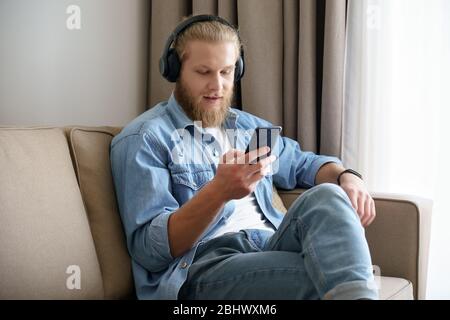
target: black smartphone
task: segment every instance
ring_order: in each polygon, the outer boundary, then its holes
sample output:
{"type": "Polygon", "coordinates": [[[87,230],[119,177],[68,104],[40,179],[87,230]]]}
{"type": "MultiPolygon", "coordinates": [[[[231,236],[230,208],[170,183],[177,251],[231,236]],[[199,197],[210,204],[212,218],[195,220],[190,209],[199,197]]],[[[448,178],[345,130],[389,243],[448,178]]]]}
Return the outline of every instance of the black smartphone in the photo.
{"type": "Polygon", "coordinates": [[[276,144],[282,130],[282,126],[274,126],[270,127],[257,127],[254,132],[246,149],[245,154],[251,151],[256,150],[265,146],[269,146],[271,150],[266,154],[257,158],[256,160],[250,163],[255,163],[271,155],[271,152],[274,148],[276,144]]]}

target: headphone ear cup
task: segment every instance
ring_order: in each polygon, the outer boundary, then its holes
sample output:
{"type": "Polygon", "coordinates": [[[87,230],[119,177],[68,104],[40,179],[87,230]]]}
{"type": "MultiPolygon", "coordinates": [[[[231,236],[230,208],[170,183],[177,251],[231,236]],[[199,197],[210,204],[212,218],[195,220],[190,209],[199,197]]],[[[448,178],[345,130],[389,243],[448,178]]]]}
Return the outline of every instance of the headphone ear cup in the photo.
{"type": "Polygon", "coordinates": [[[174,48],[170,48],[167,55],[167,67],[166,74],[165,78],[170,82],[176,82],[179,76],[180,71],[181,67],[181,63],[177,53],[175,49],[174,48]]]}
{"type": "Polygon", "coordinates": [[[159,61],[159,70],[161,75],[165,78],[167,77],[167,65],[166,61],[165,56],[162,56],[159,61]]]}
{"type": "Polygon", "coordinates": [[[244,62],[242,57],[241,55],[236,63],[235,68],[235,77],[234,81],[237,82],[243,77],[245,69],[244,62]]]}

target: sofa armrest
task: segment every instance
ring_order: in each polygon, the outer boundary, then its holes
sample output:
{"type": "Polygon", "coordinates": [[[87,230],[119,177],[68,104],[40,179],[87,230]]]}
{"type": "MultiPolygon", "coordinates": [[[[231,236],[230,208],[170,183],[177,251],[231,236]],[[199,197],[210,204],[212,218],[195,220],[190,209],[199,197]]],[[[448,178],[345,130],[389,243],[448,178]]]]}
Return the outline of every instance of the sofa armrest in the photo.
{"type": "MultiPolygon", "coordinates": [[[[379,267],[382,276],[397,277],[407,279],[413,283],[414,297],[420,299],[425,299],[427,276],[431,222],[432,201],[427,199],[414,196],[380,193],[371,193],[375,201],[377,216],[373,223],[366,230],[366,236],[371,253],[373,264],[379,267]]],[[[299,189],[289,190],[277,189],[284,205],[288,208],[306,189],[299,189]]]]}
{"type": "Polygon", "coordinates": [[[373,223],[366,230],[366,235],[374,264],[379,266],[381,275],[408,279],[413,283],[414,295],[415,299],[425,299],[428,267],[431,223],[432,201],[417,196],[381,193],[371,193],[375,201],[377,216],[373,223]]]}

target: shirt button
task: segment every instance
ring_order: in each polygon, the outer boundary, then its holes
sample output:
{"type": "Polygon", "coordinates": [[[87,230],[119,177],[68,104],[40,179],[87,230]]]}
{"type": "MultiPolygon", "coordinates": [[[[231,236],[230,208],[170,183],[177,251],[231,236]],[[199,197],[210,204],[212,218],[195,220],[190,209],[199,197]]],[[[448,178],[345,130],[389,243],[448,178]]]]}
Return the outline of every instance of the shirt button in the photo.
{"type": "Polygon", "coordinates": [[[213,153],[214,156],[217,157],[219,156],[219,153],[217,149],[215,149],[213,153]]]}
{"type": "Polygon", "coordinates": [[[182,269],[184,269],[188,267],[188,263],[184,261],[181,266],[182,269]]]}

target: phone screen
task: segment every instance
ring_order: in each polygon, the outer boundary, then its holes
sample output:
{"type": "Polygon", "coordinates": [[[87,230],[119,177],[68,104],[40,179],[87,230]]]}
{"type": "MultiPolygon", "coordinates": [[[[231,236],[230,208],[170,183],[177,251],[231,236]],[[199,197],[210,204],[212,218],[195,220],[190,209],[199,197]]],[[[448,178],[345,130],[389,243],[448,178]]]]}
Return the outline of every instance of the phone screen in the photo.
{"type": "MultiPolygon", "coordinates": [[[[265,146],[269,146],[272,151],[276,144],[282,130],[282,126],[274,126],[272,127],[260,127],[256,128],[248,145],[245,153],[255,150],[265,146]]],[[[271,151],[268,153],[259,157],[252,163],[255,163],[271,155],[271,151]]]]}

